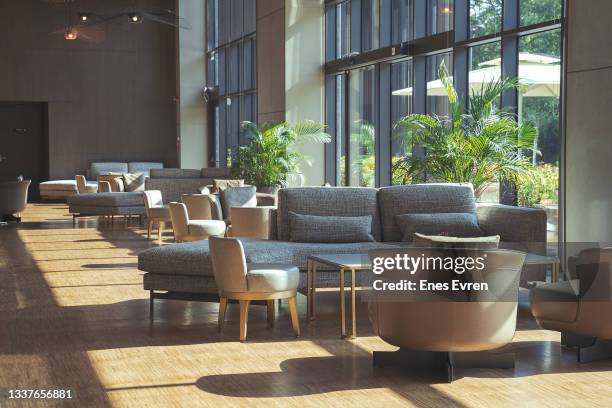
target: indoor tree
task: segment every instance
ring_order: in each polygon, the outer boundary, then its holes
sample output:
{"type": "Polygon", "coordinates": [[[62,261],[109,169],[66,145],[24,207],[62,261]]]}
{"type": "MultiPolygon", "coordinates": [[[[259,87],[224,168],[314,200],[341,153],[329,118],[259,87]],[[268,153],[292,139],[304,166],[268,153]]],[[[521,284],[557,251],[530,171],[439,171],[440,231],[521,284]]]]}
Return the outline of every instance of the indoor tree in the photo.
{"type": "Polygon", "coordinates": [[[481,88],[472,92],[469,98],[469,110],[465,113],[463,101],[459,99],[445,66],[441,64],[439,75],[446,90],[450,106],[450,116],[411,114],[399,120],[394,126],[402,130],[399,134],[406,146],[422,146],[426,152],[425,156],[406,155],[396,165],[404,170],[407,177],[413,181],[456,182],[472,183],[477,197],[490,183],[500,180],[506,180],[519,184],[524,180],[535,176],[529,154],[522,154],[526,150],[532,150],[537,136],[537,129],[530,123],[518,123],[514,114],[498,108],[502,92],[520,87],[518,80],[506,78],[482,84],[481,88]]]}
{"type": "Polygon", "coordinates": [[[285,185],[289,174],[297,172],[300,163],[304,162],[311,165],[308,158],[299,152],[299,146],[306,143],[328,143],[332,139],[325,131],[325,125],[309,120],[291,124],[285,121],[270,123],[257,124],[247,121],[241,122],[241,129],[247,143],[238,147],[232,160],[232,172],[234,176],[244,179],[246,183],[261,187],[279,187],[285,185]]]}

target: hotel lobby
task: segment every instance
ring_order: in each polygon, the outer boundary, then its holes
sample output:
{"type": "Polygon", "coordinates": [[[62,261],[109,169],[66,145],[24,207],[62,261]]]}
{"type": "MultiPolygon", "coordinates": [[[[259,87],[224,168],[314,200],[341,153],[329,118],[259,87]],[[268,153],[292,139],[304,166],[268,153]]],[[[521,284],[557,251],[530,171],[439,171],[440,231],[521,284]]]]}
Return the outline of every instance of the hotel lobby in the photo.
{"type": "Polygon", "coordinates": [[[612,278],[612,191],[609,187],[611,141],[605,119],[612,100],[612,55],[607,52],[612,4],[605,0],[186,0],[8,0],[0,6],[0,160],[0,406],[153,407],[263,406],[552,407],[612,406],[612,278]]]}

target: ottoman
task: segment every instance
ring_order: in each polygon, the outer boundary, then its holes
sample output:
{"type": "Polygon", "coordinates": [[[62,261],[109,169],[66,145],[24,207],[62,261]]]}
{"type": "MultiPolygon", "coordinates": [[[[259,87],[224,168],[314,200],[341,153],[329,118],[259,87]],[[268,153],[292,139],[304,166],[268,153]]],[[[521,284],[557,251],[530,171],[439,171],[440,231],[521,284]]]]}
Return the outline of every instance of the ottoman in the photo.
{"type": "Polygon", "coordinates": [[[75,180],[54,180],[40,183],[39,188],[41,198],[45,199],[58,200],[62,200],[66,199],[69,195],[77,194],[77,188],[75,180]]]}
{"type": "Polygon", "coordinates": [[[106,193],[101,193],[74,195],[68,197],[69,212],[73,215],[73,222],[77,217],[84,216],[113,216],[118,215],[129,216],[136,215],[141,216],[145,214],[144,200],[142,192],[108,192],[106,193]]]}

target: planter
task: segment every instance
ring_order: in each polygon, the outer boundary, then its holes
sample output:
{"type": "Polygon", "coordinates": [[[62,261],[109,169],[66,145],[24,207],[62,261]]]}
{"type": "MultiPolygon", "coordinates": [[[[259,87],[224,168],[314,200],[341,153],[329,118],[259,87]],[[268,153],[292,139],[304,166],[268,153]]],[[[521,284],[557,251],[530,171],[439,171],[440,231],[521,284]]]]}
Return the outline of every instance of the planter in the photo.
{"type": "Polygon", "coordinates": [[[269,194],[277,197],[278,191],[281,188],[278,186],[260,186],[262,187],[257,187],[257,191],[261,193],[264,193],[269,194]]]}

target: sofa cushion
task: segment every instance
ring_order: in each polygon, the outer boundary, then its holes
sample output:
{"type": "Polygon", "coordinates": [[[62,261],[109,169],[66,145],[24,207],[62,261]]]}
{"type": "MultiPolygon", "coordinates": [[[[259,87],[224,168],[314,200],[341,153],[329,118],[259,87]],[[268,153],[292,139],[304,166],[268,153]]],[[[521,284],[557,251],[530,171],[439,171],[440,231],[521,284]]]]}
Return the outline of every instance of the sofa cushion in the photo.
{"type": "Polygon", "coordinates": [[[457,249],[460,248],[496,249],[499,247],[500,235],[483,237],[459,237],[426,235],[418,233],[415,233],[414,243],[418,246],[453,248],[457,249]]]}
{"type": "Polygon", "coordinates": [[[210,179],[218,178],[216,179],[224,178],[226,179],[231,177],[231,169],[226,167],[210,167],[206,168],[201,168],[201,178],[212,178],[210,179]]]}
{"type": "Polygon", "coordinates": [[[93,179],[96,179],[98,175],[104,175],[112,173],[116,173],[120,174],[128,172],[128,164],[121,162],[95,162],[90,164],[90,170],[88,176],[93,179]]]}
{"type": "MultiPolygon", "coordinates": [[[[278,197],[277,234],[279,240],[288,241],[291,235],[291,229],[289,212],[306,215],[333,216],[372,216],[372,234],[376,240],[380,240],[380,230],[377,200],[377,190],[373,188],[327,187],[301,187],[299,188],[284,188],[279,190],[278,197]]],[[[402,237],[398,235],[397,242],[402,237]]]]}
{"type": "Polygon", "coordinates": [[[416,185],[394,186],[380,188],[378,192],[378,203],[380,210],[382,233],[382,240],[386,242],[396,242],[401,240],[402,233],[396,219],[397,215],[413,213],[476,213],[476,207],[472,184],[414,184],[416,185]]]}
{"type": "Polygon", "coordinates": [[[164,164],[161,162],[128,162],[128,173],[143,173],[146,177],[150,177],[150,169],[160,169],[164,167],[164,164]]]}
{"type": "Polygon", "coordinates": [[[372,219],[371,215],[355,217],[321,216],[306,215],[289,212],[291,228],[290,231],[290,241],[297,242],[320,243],[339,243],[362,242],[371,242],[375,241],[371,233],[371,225],[372,219]]]}
{"type": "Polygon", "coordinates": [[[145,190],[160,190],[162,193],[164,203],[174,202],[181,202],[181,194],[198,194],[200,188],[209,184],[210,180],[208,179],[201,179],[197,178],[193,179],[156,179],[152,177],[145,180],[145,190]]]}
{"type": "Polygon", "coordinates": [[[479,237],[483,235],[483,231],[479,228],[476,215],[468,213],[449,213],[427,214],[418,213],[416,214],[407,214],[397,215],[396,218],[402,232],[402,241],[407,242],[411,242],[414,238],[414,233],[419,233],[427,235],[445,235],[457,237],[479,237]]]}
{"type": "MultiPolygon", "coordinates": [[[[241,238],[247,262],[270,263],[282,263],[295,265],[302,270],[306,270],[306,256],[314,254],[347,253],[366,253],[370,250],[396,247],[390,243],[371,242],[359,243],[334,243],[324,244],[266,240],[247,238],[241,238]]],[[[205,240],[150,248],[140,253],[138,257],[138,268],[143,271],[152,273],[205,276],[214,276],[209,249],[209,242],[205,240]]],[[[326,268],[321,265],[316,270],[325,270],[326,268]]]]}
{"type": "Polygon", "coordinates": [[[124,173],[123,178],[126,192],[130,192],[139,191],[141,192],[145,190],[145,181],[146,177],[144,173],[124,173]]]}
{"type": "Polygon", "coordinates": [[[154,179],[196,179],[200,178],[201,171],[196,169],[190,169],[168,168],[163,168],[155,169],[155,168],[150,170],[150,177],[154,179]]]}
{"type": "Polygon", "coordinates": [[[219,192],[224,190],[229,187],[243,187],[244,185],[244,180],[242,179],[213,179],[213,192],[219,192]]]}
{"type": "Polygon", "coordinates": [[[60,180],[46,181],[39,184],[39,189],[41,192],[46,191],[61,191],[76,192],[77,190],[76,182],[73,178],[72,180],[60,180]]]}
{"type": "Polygon", "coordinates": [[[230,218],[230,209],[233,207],[253,207],[257,206],[256,189],[254,186],[248,186],[244,187],[229,187],[220,191],[220,198],[223,214],[223,218],[230,218]]]}
{"type": "Polygon", "coordinates": [[[139,192],[110,192],[106,193],[84,194],[70,196],[67,203],[71,206],[84,206],[107,207],[118,207],[122,206],[126,207],[133,206],[142,206],[144,209],[144,203],[143,194],[139,192]]]}

